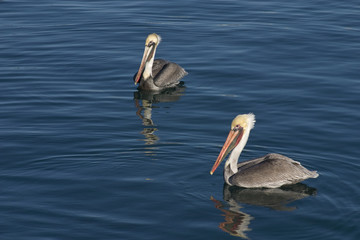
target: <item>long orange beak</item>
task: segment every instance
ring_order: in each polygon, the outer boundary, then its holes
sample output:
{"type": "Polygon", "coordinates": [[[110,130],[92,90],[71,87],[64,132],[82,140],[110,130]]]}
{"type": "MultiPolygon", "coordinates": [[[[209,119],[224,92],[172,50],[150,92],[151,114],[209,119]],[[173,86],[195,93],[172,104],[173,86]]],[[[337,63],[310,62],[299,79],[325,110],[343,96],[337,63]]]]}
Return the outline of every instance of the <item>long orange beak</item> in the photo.
{"type": "Polygon", "coordinates": [[[150,49],[148,46],[145,46],[145,48],[141,62],[140,66],[135,79],[134,82],[135,80],[135,86],[138,83],[143,72],[145,65],[147,59],[148,53],[150,49]]]}
{"type": "Polygon", "coordinates": [[[146,62],[150,61],[154,56],[154,53],[156,46],[155,44],[150,44],[152,45],[145,45],[145,49],[143,55],[140,66],[134,81],[135,81],[135,86],[138,83],[141,77],[144,70],[144,68],[146,64],[146,62]]]}
{"type": "Polygon", "coordinates": [[[211,176],[213,174],[216,169],[229,153],[237,146],[241,139],[243,135],[243,128],[238,128],[240,129],[231,129],[225,142],[225,143],[222,148],[219,155],[210,172],[211,176]]]}

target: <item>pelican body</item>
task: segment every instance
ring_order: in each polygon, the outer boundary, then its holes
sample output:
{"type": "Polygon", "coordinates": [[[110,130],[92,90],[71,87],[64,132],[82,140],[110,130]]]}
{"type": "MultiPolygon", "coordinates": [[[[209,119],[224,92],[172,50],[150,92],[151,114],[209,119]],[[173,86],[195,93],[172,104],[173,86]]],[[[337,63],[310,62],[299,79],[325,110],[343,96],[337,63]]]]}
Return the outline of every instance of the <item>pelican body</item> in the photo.
{"type": "Polygon", "coordinates": [[[161,41],[161,37],[155,33],[151,33],[147,38],[145,44],[145,48],[144,52],[138,72],[135,74],[134,79],[135,85],[139,82],[139,89],[142,90],[160,91],[167,88],[171,88],[175,87],[180,84],[180,79],[184,77],[187,73],[182,67],[175,63],[167,61],[168,60],[158,59],[154,60],[157,47],[161,41]]]}
{"type": "Polygon", "coordinates": [[[276,188],[284,185],[297,183],[309,178],[317,178],[319,174],[315,171],[310,171],[301,165],[300,163],[280,154],[271,153],[259,158],[238,163],[238,159],[247,142],[251,130],[254,126],[255,122],[255,115],[251,113],[247,114],[239,115],[232,121],[231,129],[224,145],[219,155],[210,172],[211,175],[230,152],[231,153],[224,167],[224,179],[227,184],[247,188],[276,188]]]}

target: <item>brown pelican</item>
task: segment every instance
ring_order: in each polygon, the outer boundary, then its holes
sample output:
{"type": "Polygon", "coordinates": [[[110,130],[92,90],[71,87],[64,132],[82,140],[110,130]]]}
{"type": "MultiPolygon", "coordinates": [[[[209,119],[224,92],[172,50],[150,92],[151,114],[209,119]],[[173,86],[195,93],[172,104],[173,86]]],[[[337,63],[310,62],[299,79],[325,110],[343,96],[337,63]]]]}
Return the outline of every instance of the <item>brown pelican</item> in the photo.
{"type": "Polygon", "coordinates": [[[162,59],[158,59],[154,60],[155,54],[157,47],[161,40],[160,36],[152,32],[147,38],[145,44],[145,48],[142,60],[138,72],[134,75],[135,86],[140,80],[139,89],[142,90],[146,90],[159,91],[163,89],[175,87],[180,83],[179,80],[184,77],[187,73],[182,67],[175,63],[167,61],[162,59]]]}
{"type": "Polygon", "coordinates": [[[210,172],[211,175],[228,154],[233,150],[225,164],[224,169],[224,179],[227,184],[247,188],[276,188],[288,184],[294,184],[309,178],[317,178],[318,176],[317,171],[310,171],[303,167],[300,163],[280,154],[271,153],[259,158],[242,162],[238,164],[238,159],[247,142],[251,130],[254,126],[255,122],[255,115],[251,113],[248,114],[238,115],[232,122],[230,131],[223,147],[219,155],[210,172]]]}

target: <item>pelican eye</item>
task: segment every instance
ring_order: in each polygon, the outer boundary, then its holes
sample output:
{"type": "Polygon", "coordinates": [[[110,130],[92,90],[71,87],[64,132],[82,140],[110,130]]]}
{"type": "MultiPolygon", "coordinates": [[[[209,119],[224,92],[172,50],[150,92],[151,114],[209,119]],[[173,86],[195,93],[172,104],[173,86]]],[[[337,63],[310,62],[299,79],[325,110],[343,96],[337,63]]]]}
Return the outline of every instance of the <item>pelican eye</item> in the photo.
{"type": "Polygon", "coordinates": [[[233,129],[235,131],[237,131],[242,128],[238,123],[233,129]]]}
{"type": "Polygon", "coordinates": [[[147,46],[149,47],[155,44],[153,41],[150,41],[147,46]]]}

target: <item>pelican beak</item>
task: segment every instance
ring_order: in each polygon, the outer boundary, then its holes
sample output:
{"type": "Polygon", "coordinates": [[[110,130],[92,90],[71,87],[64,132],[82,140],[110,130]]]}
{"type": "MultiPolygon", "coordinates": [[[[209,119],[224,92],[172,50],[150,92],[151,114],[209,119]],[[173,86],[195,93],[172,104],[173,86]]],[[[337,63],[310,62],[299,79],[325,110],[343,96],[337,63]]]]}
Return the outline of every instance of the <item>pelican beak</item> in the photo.
{"type": "Polygon", "coordinates": [[[153,44],[145,45],[145,49],[143,55],[139,69],[136,76],[134,80],[135,82],[135,86],[138,83],[143,73],[146,63],[151,60],[154,56],[155,44],[151,43],[153,44]]]}
{"type": "Polygon", "coordinates": [[[211,170],[210,173],[212,175],[216,169],[225,158],[239,143],[243,135],[243,128],[241,127],[239,128],[237,128],[231,129],[218,157],[211,170]]]}

